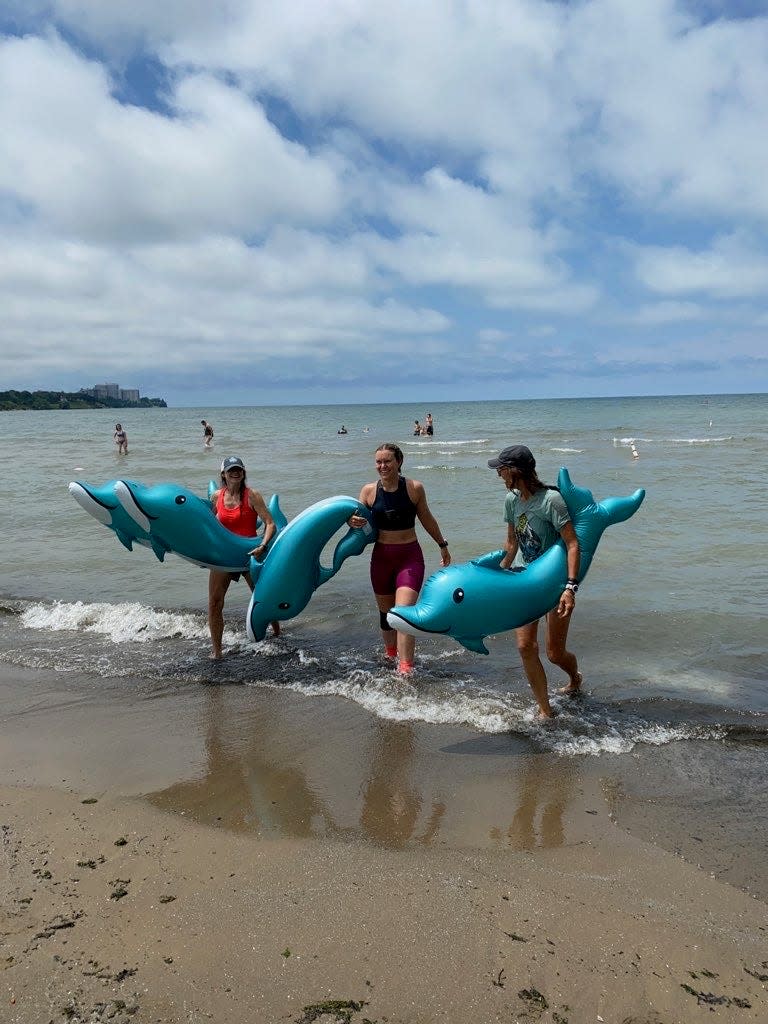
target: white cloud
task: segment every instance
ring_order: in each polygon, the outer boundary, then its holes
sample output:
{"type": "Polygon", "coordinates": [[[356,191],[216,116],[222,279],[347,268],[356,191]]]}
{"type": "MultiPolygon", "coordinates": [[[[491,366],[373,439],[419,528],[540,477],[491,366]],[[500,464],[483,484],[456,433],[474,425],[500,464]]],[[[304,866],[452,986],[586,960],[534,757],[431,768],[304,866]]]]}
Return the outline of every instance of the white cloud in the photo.
{"type": "MultiPolygon", "coordinates": [[[[708,313],[702,306],[695,303],[675,301],[665,301],[641,306],[623,318],[624,322],[638,326],[649,326],[697,321],[704,320],[708,313]]],[[[620,323],[622,318],[617,318],[620,323]]]]}
{"type": "Polygon", "coordinates": [[[283,139],[265,117],[262,108],[205,73],[182,79],[171,99],[175,108],[174,118],[118,103],[111,94],[108,76],[100,65],[80,57],[58,39],[28,39],[5,41],[0,47],[0,186],[13,191],[56,231],[99,240],[130,240],[193,236],[207,232],[254,233],[276,222],[325,223],[339,210],[340,188],[334,168],[296,144],[283,139]]]}
{"type": "Polygon", "coordinates": [[[377,344],[409,366],[447,363],[486,380],[499,350],[523,370],[533,346],[541,375],[555,363],[566,379],[687,367],[760,362],[750,346],[767,314],[768,255],[763,228],[768,210],[768,18],[703,20],[684,0],[589,0],[576,4],[523,0],[370,4],[355,0],[277,4],[263,0],[131,0],[7,0],[6,8],[29,35],[0,38],[0,221],[6,237],[0,264],[3,339],[26,346],[42,377],[107,354],[115,371],[156,362],[184,370],[222,365],[222,350],[240,375],[253,363],[311,377],[314,369],[340,363],[344,380],[360,379],[374,369],[377,344]],[[157,103],[130,104],[143,57],[150,56],[165,90],[157,103]]]}
{"type": "Polygon", "coordinates": [[[717,238],[710,247],[697,251],[682,247],[645,246],[635,251],[636,272],[640,281],[650,290],[666,294],[702,293],[717,299],[728,299],[754,297],[763,298],[768,294],[768,249],[755,243],[746,233],[739,232],[717,238]]]}
{"type": "Polygon", "coordinates": [[[723,19],[699,26],[688,6],[669,0],[593,0],[574,9],[565,56],[566,72],[575,87],[574,98],[595,122],[583,159],[639,204],[663,203],[664,208],[688,217],[704,211],[768,218],[768,176],[753,173],[755,168],[768,164],[768,133],[764,130],[768,105],[768,18],[729,22],[723,19]]]}

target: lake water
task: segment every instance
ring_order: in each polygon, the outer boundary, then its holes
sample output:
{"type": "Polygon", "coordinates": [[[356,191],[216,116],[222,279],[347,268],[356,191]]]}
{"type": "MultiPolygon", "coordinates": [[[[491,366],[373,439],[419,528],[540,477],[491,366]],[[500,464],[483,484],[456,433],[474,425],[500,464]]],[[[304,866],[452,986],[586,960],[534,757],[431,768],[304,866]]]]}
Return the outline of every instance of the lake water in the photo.
{"type": "MultiPolygon", "coordinates": [[[[441,403],[430,407],[436,425],[434,438],[411,437],[411,425],[428,410],[405,405],[120,410],[130,453],[119,457],[113,444],[114,410],[1,413],[0,424],[4,460],[18,486],[5,486],[2,513],[2,620],[0,658],[11,665],[76,673],[78,681],[138,677],[165,687],[209,681],[289,688],[307,696],[338,695],[385,719],[467,724],[485,733],[516,731],[560,755],[630,751],[638,744],[663,745],[693,738],[719,742],[725,736],[763,736],[768,718],[765,614],[768,586],[763,560],[768,532],[764,479],[768,441],[768,396],[752,395],[496,402],[441,403]],[[252,647],[243,628],[249,593],[243,584],[230,588],[226,609],[226,658],[221,665],[210,665],[206,616],[207,573],[171,555],[161,564],[147,548],[126,549],[71,499],[66,486],[74,478],[98,485],[119,476],[148,483],[173,481],[204,495],[224,455],[239,454],[248,466],[249,482],[268,498],[275,492],[289,520],[309,504],[334,494],[358,495],[362,483],[375,479],[373,452],[381,440],[398,440],[407,455],[403,472],[422,481],[456,563],[502,546],[504,485],[485,462],[504,445],[523,441],[535,451],[541,478],[553,482],[561,465],[599,498],[646,488],[647,498],[635,517],[606,531],[579,596],[570,636],[584,673],[588,698],[576,703],[560,700],[557,728],[540,728],[510,633],[489,639],[490,657],[470,653],[448,638],[418,641],[415,679],[397,679],[380,658],[378,619],[368,579],[369,551],[347,561],[338,575],[318,590],[301,616],[284,623],[284,637],[252,647]],[[202,417],[215,426],[214,449],[202,448],[202,417]]],[[[439,568],[439,550],[421,530],[429,574],[439,568]]],[[[552,688],[561,682],[551,668],[552,688]]]]}

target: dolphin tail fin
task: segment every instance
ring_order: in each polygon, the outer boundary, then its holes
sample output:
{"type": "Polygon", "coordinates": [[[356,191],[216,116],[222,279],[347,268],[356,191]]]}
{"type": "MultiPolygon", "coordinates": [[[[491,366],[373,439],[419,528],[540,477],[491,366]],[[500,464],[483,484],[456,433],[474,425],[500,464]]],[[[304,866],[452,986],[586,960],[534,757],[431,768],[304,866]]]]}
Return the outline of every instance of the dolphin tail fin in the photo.
{"type": "Polygon", "coordinates": [[[625,497],[610,497],[600,502],[600,504],[607,514],[609,525],[626,521],[637,512],[644,499],[646,493],[644,489],[638,489],[632,495],[625,497]]]}
{"type": "Polygon", "coordinates": [[[334,551],[331,571],[321,568],[321,572],[330,572],[330,575],[335,575],[349,556],[361,554],[367,545],[376,539],[376,532],[372,526],[368,525],[360,529],[352,528],[340,539],[334,551]]]}

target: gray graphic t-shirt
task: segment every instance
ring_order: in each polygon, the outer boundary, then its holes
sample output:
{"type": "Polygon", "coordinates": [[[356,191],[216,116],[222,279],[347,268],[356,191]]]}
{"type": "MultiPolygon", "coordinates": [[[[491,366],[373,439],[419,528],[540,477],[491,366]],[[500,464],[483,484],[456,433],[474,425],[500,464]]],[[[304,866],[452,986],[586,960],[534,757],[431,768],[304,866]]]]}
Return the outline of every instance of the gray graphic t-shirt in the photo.
{"type": "Polygon", "coordinates": [[[513,562],[513,566],[524,566],[532,562],[552,546],[559,539],[561,530],[566,523],[570,522],[570,514],[560,492],[548,488],[536,492],[526,502],[517,491],[509,492],[505,500],[504,521],[513,525],[518,541],[518,549],[513,562]]]}

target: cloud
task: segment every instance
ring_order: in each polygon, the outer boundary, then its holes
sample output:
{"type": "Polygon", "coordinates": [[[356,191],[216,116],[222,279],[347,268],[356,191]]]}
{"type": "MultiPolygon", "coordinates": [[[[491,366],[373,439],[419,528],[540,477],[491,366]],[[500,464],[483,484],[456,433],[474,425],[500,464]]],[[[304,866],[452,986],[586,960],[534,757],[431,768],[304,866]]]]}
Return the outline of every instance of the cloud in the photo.
{"type": "Polygon", "coordinates": [[[756,297],[763,298],[768,294],[768,245],[758,243],[744,231],[716,238],[710,246],[697,251],[678,246],[646,246],[635,250],[635,265],[638,278],[647,289],[660,293],[680,295],[691,293],[701,293],[716,299],[727,299],[756,297]]]}
{"type": "Polygon", "coordinates": [[[391,392],[378,367],[383,349],[408,379],[425,376],[486,394],[501,357],[520,379],[587,392],[591,375],[606,391],[627,372],[705,376],[730,367],[752,388],[764,365],[753,341],[764,329],[767,299],[768,135],[768,16],[742,17],[733,5],[667,0],[590,0],[570,5],[531,0],[362,4],[346,0],[276,4],[264,0],[170,1],[13,0],[5,5],[0,36],[0,299],[4,312],[3,337],[30,352],[24,368],[47,387],[62,372],[155,373],[160,359],[170,381],[231,373],[239,380],[296,380],[297,397],[313,384],[381,379],[381,395],[391,392]]]}
{"type": "Polygon", "coordinates": [[[253,234],[274,223],[323,223],[338,213],[341,199],[337,173],[328,163],[281,137],[258,104],[209,75],[197,74],[180,79],[169,99],[173,116],[119,103],[112,94],[110,78],[101,64],[83,59],[56,37],[46,40],[31,38],[8,40],[0,48],[0,189],[12,191],[55,231],[86,239],[125,241],[196,236],[210,231],[253,234]]]}

